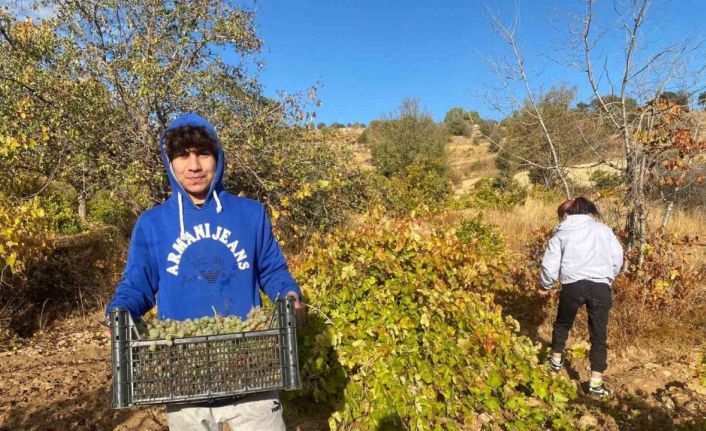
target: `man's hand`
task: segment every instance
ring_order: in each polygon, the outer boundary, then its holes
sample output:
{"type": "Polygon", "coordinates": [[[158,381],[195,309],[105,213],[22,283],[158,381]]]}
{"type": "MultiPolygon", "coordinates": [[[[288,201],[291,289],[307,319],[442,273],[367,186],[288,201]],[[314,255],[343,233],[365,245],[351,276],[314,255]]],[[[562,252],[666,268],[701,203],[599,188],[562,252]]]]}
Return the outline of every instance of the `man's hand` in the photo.
{"type": "Polygon", "coordinates": [[[290,291],[286,295],[295,298],[295,303],[294,307],[296,323],[299,330],[304,322],[304,306],[299,296],[296,292],[290,291]]]}

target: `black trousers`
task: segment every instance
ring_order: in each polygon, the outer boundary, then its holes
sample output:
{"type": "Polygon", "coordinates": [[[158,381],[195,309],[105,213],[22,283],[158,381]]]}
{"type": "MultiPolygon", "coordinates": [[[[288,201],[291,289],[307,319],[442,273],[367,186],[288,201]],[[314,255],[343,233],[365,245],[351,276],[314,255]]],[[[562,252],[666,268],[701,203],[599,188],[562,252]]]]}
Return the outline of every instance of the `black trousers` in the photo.
{"type": "Polygon", "coordinates": [[[587,308],[589,332],[591,346],[589,356],[592,371],[603,373],[607,367],[606,361],[607,353],[606,349],[607,327],[610,309],[612,305],[611,289],[609,285],[604,283],[598,283],[586,280],[582,280],[569,284],[563,285],[560,296],[557,316],[553,326],[552,343],[552,352],[563,352],[567,338],[572,327],[578,310],[585,304],[587,308]]]}

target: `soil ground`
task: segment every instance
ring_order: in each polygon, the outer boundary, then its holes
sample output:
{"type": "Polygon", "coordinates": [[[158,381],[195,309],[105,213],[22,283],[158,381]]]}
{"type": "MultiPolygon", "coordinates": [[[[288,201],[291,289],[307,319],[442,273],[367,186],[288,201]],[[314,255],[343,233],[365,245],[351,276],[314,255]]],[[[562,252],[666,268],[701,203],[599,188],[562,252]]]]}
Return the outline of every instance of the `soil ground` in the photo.
{"type": "MultiPolygon", "coordinates": [[[[70,430],[167,431],[165,414],[162,407],[149,408],[145,407],[117,410],[111,409],[110,343],[94,325],[99,316],[98,312],[95,316],[71,318],[60,322],[29,339],[15,350],[0,353],[0,431],[26,430],[31,431],[70,430]]],[[[582,395],[577,401],[585,412],[580,422],[604,430],[657,430],[700,429],[706,415],[706,388],[701,385],[695,372],[696,357],[669,352],[656,353],[649,345],[642,348],[629,347],[619,351],[609,350],[609,369],[605,381],[616,392],[610,400],[596,400],[582,395]]],[[[561,373],[572,380],[579,389],[589,378],[588,362],[581,336],[569,339],[570,351],[566,369],[561,373]]],[[[297,411],[285,412],[287,429],[307,431],[328,429],[326,418],[316,414],[324,409],[312,406],[297,406],[297,411]]],[[[549,325],[546,321],[529,334],[537,342],[546,343],[549,338],[549,325]]],[[[550,305],[547,316],[553,312],[550,305]]]]}
{"type": "MultiPolygon", "coordinates": [[[[559,373],[572,380],[578,390],[579,396],[575,403],[582,405],[585,413],[578,422],[591,429],[618,431],[660,430],[703,430],[706,425],[706,388],[699,380],[698,371],[700,358],[695,352],[699,350],[682,345],[677,351],[661,346],[650,345],[640,346],[631,345],[621,346],[611,346],[610,331],[608,341],[608,361],[609,367],[604,376],[605,385],[614,391],[610,399],[601,400],[585,395],[590,374],[586,314],[584,308],[579,314],[567,344],[565,368],[559,373]]],[[[544,307],[546,317],[543,323],[531,333],[532,328],[526,327],[522,330],[534,340],[547,347],[551,340],[551,323],[556,313],[556,299],[544,307]]]]}

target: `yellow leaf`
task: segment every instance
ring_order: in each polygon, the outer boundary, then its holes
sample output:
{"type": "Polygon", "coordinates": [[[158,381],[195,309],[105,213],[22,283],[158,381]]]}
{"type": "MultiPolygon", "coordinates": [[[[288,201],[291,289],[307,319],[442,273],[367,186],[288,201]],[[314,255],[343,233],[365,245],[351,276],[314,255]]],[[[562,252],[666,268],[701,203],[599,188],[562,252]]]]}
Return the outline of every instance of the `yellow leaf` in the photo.
{"type": "Polygon", "coordinates": [[[16,260],[16,253],[12,253],[7,257],[6,262],[6,264],[10,267],[11,271],[15,266],[16,260]]]}

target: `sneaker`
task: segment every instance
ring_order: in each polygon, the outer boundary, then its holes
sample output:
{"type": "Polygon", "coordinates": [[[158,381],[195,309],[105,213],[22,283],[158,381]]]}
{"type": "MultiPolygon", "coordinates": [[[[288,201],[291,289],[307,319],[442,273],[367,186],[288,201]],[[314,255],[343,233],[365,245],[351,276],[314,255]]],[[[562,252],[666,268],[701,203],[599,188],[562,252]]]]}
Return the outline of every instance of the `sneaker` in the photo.
{"type": "Polygon", "coordinates": [[[563,357],[562,359],[558,361],[552,356],[551,356],[547,359],[547,363],[550,368],[555,372],[559,372],[563,368],[564,362],[563,357]]]}
{"type": "Polygon", "coordinates": [[[596,386],[589,384],[589,392],[588,390],[589,395],[601,398],[608,397],[612,396],[612,392],[610,389],[606,388],[604,384],[602,382],[600,385],[596,386]]]}

